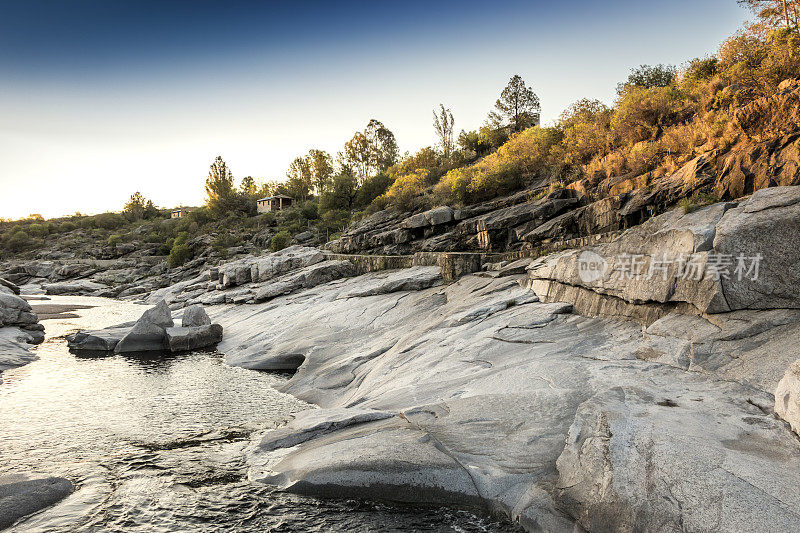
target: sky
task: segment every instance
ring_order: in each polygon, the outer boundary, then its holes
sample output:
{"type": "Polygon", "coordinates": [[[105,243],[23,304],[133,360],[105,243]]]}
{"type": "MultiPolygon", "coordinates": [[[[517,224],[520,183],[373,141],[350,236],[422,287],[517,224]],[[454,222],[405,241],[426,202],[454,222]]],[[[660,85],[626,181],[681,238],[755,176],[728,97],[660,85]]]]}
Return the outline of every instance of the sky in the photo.
{"type": "Polygon", "coordinates": [[[512,1],[292,2],[100,0],[92,1],[0,0],[0,218],[19,218],[35,213],[49,217],[120,210],[130,195],[137,190],[162,207],[202,204],[209,165],[220,154],[238,180],[248,175],[265,180],[283,180],[290,161],[316,147],[334,154],[373,117],[394,132],[402,153],[436,143],[431,111],[441,103],[453,111],[456,130],[479,128],[511,75],[519,74],[541,99],[543,124],[553,123],[565,108],[583,96],[612,103],[616,86],[637,64],[680,63],[710,54],[750,16],[735,0],[512,1]]]}

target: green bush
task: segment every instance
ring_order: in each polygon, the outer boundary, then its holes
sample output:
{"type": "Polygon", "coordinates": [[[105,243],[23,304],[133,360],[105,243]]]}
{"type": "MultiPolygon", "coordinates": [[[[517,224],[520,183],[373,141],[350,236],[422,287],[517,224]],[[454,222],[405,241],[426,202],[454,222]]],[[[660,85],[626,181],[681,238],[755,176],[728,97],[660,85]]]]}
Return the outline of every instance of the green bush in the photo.
{"type": "Polygon", "coordinates": [[[58,227],[58,231],[64,233],[74,231],[77,227],[77,226],[74,222],[68,221],[63,221],[58,227]]]}
{"type": "Polygon", "coordinates": [[[292,237],[287,231],[283,230],[275,234],[272,238],[270,248],[272,252],[276,252],[285,248],[289,245],[292,237]]]}
{"type": "Polygon", "coordinates": [[[174,244],[170,252],[167,261],[169,267],[174,268],[182,265],[192,258],[192,252],[188,245],[184,244],[174,244]]]}
{"type": "Polygon", "coordinates": [[[116,245],[121,243],[122,239],[121,235],[115,234],[114,234],[110,236],[109,237],[107,241],[108,246],[112,248],[116,247],[116,245]]]}
{"type": "Polygon", "coordinates": [[[33,241],[29,235],[24,231],[20,229],[13,233],[6,242],[6,248],[13,252],[20,252],[32,246],[33,241]]]}
{"type": "Polygon", "coordinates": [[[48,233],[47,227],[44,225],[36,223],[30,224],[27,228],[27,233],[34,237],[45,237],[48,233]]]}
{"type": "Polygon", "coordinates": [[[102,213],[94,216],[94,225],[99,228],[110,230],[120,228],[126,224],[126,219],[121,215],[117,213],[102,213]]]}

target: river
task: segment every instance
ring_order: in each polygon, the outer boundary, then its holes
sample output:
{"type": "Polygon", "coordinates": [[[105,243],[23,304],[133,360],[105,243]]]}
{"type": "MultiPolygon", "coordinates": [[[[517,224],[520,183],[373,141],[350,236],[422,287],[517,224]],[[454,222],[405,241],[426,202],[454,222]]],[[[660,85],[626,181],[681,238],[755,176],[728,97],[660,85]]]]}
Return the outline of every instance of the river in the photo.
{"type": "Polygon", "coordinates": [[[273,389],[289,376],[248,370],[227,366],[221,353],[208,351],[154,358],[129,356],[79,357],[69,352],[62,336],[79,328],[102,327],[137,318],[145,308],[134,304],[96,298],[55,297],[50,301],[31,304],[77,304],[91,307],[44,321],[48,339],[36,349],[39,361],[3,373],[0,385],[0,474],[29,472],[66,477],[77,486],[76,492],[57,505],[17,523],[10,531],[143,531],[152,532],[193,531],[459,531],[507,531],[513,526],[465,511],[447,508],[398,506],[385,503],[348,500],[320,500],[288,494],[247,480],[243,453],[253,433],[276,426],[294,412],[314,407],[273,389]]]}

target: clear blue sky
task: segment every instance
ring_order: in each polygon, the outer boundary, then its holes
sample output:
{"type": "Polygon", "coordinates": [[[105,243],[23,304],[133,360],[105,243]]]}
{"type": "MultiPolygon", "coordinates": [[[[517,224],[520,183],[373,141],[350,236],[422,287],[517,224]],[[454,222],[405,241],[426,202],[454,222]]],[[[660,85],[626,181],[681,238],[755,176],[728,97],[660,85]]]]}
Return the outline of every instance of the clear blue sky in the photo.
{"type": "Polygon", "coordinates": [[[478,128],[511,74],[520,74],[541,98],[544,123],[553,122],[567,105],[584,96],[612,102],[616,83],[626,77],[630,68],[643,63],[678,63],[710,53],[750,15],[733,0],[649,0],[546,2],[403,1],[270,3],[233,1],[0,1],[0,217],[19,217],[38,212],[48,217],[72,213],[118,210],[136,189],[161,206],[202,204],[204,180],[213,157],[222,154],[238,180],[247,175],[265,179],[283,179],[291,159],[316,147],[334,152],[372,117],[379,119],[395,133],[402,152],[435,143],[430,111],[441,102],[453,110],[457,130],[478,128]]]}

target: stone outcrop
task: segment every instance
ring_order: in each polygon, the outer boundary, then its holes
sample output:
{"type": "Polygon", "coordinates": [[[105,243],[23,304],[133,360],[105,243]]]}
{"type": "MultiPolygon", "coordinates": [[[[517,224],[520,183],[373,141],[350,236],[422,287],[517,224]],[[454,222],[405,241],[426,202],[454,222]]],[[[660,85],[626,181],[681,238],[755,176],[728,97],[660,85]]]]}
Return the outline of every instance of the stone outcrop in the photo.
{"type": "Polygon", "coordinates": [[[68,346],[74,352],[124,353],[157,352],[167,351],[174,352],[188,351],[213,346],[221,341],[223,333],[222,325],[212,323],[202,306],[194,305],[184,309],[181,327],[175,327],[171,312],[165,301],[161,300],[158,304],[148,310],[135,322],[92,331],[81,331],[67,336],[68,346]]]}
{"type": "Polygon", "coordinates": [[[74,488],[69,480],[57,477],[37,478],[22,474],[0,476],[0,530],[9,527],[17,520],[46,508],[58,502],[73,492],[74,488]]]}
{"type": "Polygon", "coordinates": [[[800,230],[800,187],[778,187],[758,191],[740,203],[720,203],[688,213],[677,209],[657,216],[623,234],[613,242],[548,256],[530,264],[528,285],[546,300],[568,300],[577,306],[610,305],[617,310],[623,304],[655,304],[665,311],[678,304],[687,304],[704,313],[717,313],[748,309],[797,308],[800,304],[800,271],[796,266],[800,261],[800,250],[791,244],[800,230]],[[588,270],[594,264],[604,270],[596,275],[588,270]]]}
{"type": "Polygon", "coordinates": [[[4,279],[0,279],[0,372],[9,368],[26,364],[38,358],[29,351],[30,345],[42,343],[44,339],[44,328],[28,302],[19,295],[20,289],[13,283],[4,279]]]}
{"type": "MultiPolygon", "coordinates": [[[[322,408],[296,416],[287,426],[260,435],[248,452],[251,478],[298,493],[479,506],[506,514],[528,529],[554,531],[645,530],[650,529],[793,530],[800,527],[800,446],[794,433],[774,413],[796,424],[800,318],[800,296],[795,293],[797,270],[789,268],[796,252],[785,247],[762,251],[762,277],[739,286],[730,279],[614,280],[576,274],[581,253],[693,256],[706,268],[713,253],[750,253],[775,230],[781,243],[797,237],[795,188],[761,191],[742,201],[717,204],[690,212],[669,211],[607,243],[562,253],[511,268],[502,276],[489,276],[513,263],[499,263],[449,284],[390,291],[404,271],[370,273],[278,297],[267,304],[222,307],[211,314],[227,328],[220,348],[229,363],[249,368],[297,368],[295,375],[281,389],[322,408]],[[541,301],[527,286],[534,280],[562,290],[552,302],[541,301]]],[[[606,272],[621,270],[621,262],[612,258],[606,272]]]]}
{"type": "Polygon", "coordinates": [[[114,348],[114,353],[161,351],[169,348],[166,330],[174,326],[170,310],[163,300],[153,308],[147,310],[128,332],[121,338],[114,348]]]}
{"type": "Polygon", "coordinates": [[[181,321],[182,327],[198,327],[212,324],[211,320],[204,308],[200,305],[195,304],[184,309],[181,321]]]}
{"type": "Polygon", "coordinates": [[[189,351],[216,345],[222,340],[223,334],[223,327],[217,323],[197,326],[187,327],[171,327],[166,329],[166,334],[168,347],[171,352],[189,351]]]}

